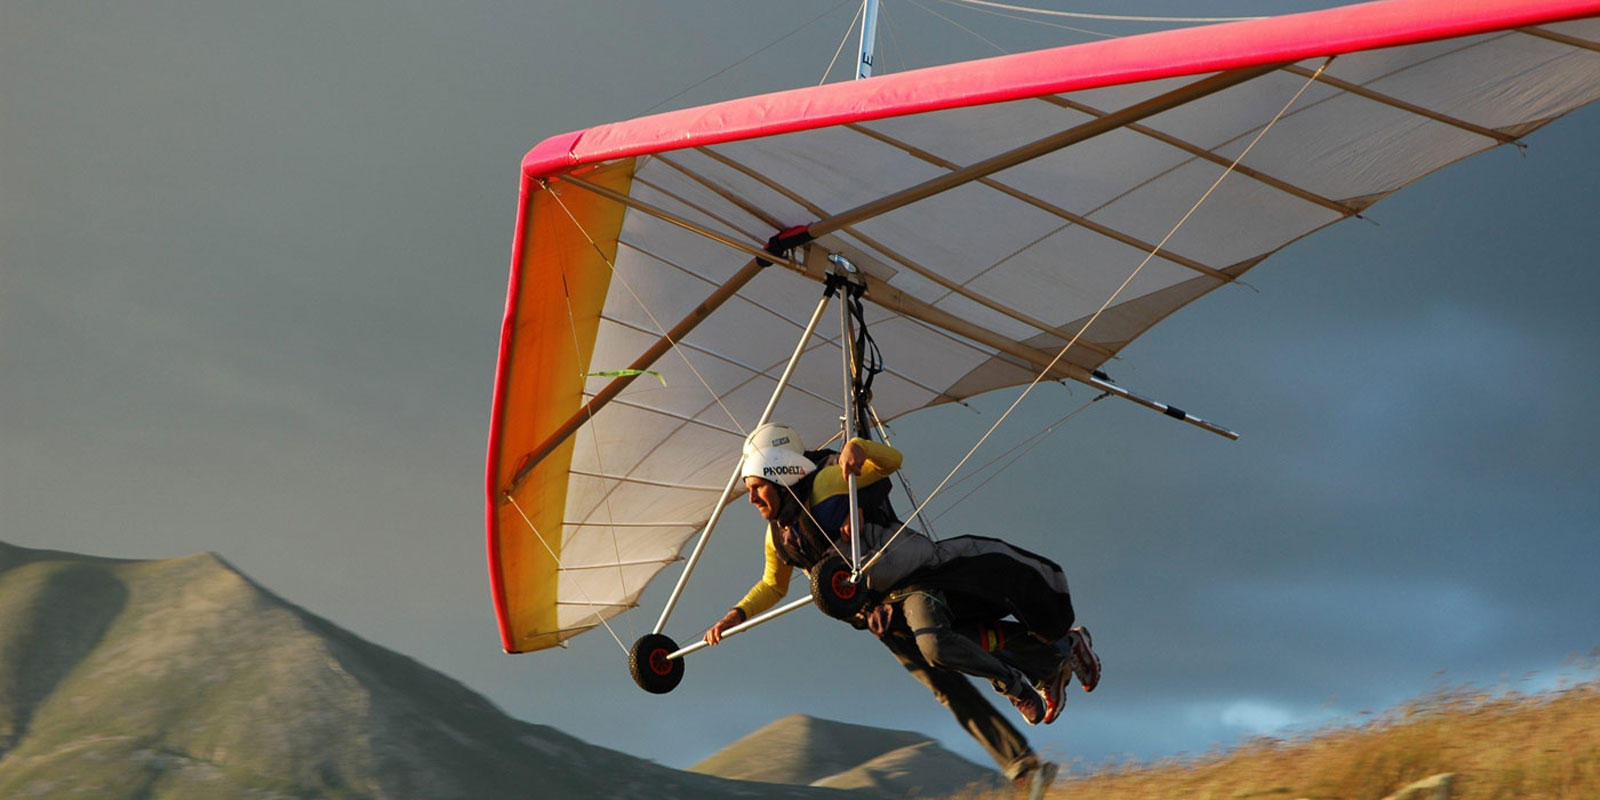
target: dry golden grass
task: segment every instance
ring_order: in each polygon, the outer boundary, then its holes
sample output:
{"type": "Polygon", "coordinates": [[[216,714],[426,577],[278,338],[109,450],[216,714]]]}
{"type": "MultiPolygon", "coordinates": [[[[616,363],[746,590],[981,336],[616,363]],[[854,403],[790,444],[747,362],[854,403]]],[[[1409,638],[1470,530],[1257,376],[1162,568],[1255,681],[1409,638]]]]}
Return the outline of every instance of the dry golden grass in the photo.
{"type": "Polygon", "coordinates": [[[1444,772],[1456,775],[1450,800],[1595,800],[1600,797],[1600,680],[1591,679],[1562,689],[1536,694],[1493,695],[1468,688],[1440,691],[1361,724],[1329,729],[1287,740],[1256,740],[1224,753],[1181,761],[1074,769],[1072,778],[1059,780],[1048,797],[1078,800],[1297,800],[1379,800],[1416,781],[1444,772]]]}

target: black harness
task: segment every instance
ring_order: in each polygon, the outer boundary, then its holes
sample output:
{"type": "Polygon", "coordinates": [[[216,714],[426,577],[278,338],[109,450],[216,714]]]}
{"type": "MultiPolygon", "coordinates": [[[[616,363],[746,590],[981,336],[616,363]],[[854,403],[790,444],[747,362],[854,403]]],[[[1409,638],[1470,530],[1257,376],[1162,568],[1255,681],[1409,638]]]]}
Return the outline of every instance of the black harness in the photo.
{"type": "Polygon", "coordinates": [[[814,470],[799,481],[784,489],[777,518],[769,524],[769,534],[779,558],[786,564],[806,570],[816,565],[831,552],[838,535],[830,537],[813,521],[800,498],[808,498],[818,472],[814,470]]]}
{"type": "MultiPolygon", "coordinates": [[[[782,499],[776,520],[769,524],[769,533],[779,558],[786,564],[808,571],[834,551],[839,539],[838,531],[823,531],[804,507],[802,498],[809,498],[815,479],[821,470],[815,470],[781,492],[782,499]]],[[[900,522],[890,500],[892,481],[886,477],[858,490],[857,499],[864,523],[898,527],[900,522]]],[[[832,451],[811,451],[806,454],[815,462],[823,462],[832,451]]]]}

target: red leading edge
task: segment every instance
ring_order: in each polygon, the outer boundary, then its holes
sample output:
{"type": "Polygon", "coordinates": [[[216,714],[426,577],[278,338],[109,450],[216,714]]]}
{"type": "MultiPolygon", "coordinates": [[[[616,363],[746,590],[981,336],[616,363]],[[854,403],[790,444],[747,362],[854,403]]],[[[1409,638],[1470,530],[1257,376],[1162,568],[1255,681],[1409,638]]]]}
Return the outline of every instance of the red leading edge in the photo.
{"type": "Polygon", "coordinates": [[[1167,31],[993,58],[741,99],[605,125],[550,138],[532,149],[522,162],[525,177],[548,177],[582,164],[901,115],[1277,63],[1397,46],[1598,15],[1600,0],[1383,0],[1376,2],[1270,18],[1167,31]]]}

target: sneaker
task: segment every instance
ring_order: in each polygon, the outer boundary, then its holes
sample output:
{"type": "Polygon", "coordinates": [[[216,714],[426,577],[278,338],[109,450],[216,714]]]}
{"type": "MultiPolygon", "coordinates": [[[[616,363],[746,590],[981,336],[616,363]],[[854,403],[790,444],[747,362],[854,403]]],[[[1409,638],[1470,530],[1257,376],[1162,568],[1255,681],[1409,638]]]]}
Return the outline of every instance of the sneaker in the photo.
{"type": "Polygon", "coordinates": [[[1076,674],[1084,692],[1093,691],[1100,681],[1101,673],[1101,660],[1092,648],[1092,637],[1086,627],[1078,626],[1070,630],[1067,637],[1069,660],[1072,672],[1076,674]]]}
{"type": "Polygon", "coordinates": [[[1049,786],[1053,783],[1059,772],[1059,766],[1052,762],[1042,762],[1037,766],[1025,772],[1013,779],[1013,783],[1019,792],[1026,792],[1029,800],[1041,800],[1049,786]]]}
{"type": "Polygon", "coordinates": [[[1021,696],[1009,696],[1013,705],[1029,726],[1035,726],[1045,719],[1047,708],[1045,698],[1041,693],[1026,682],[1022,682],[1018,690],[1021,696]]]}
{"type": "Polygon", "coordinates": [[[1072,676],[1073,672],[1069,663],[1064,665],[1055,673],[1037,687],[1045,702],[1045,712],[1042,720],[1043,724],[1053,723],[1060,715],[1064,709],[1066,700],[1065,693],[1065,688],[1072,676]]]}

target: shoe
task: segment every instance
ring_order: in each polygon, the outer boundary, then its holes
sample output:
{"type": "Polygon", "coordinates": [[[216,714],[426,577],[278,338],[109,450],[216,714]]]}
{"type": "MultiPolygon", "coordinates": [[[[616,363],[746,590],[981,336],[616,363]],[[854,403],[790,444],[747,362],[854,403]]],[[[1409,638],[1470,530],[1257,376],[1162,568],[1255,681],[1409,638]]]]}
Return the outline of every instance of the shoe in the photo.
{"type": "Polygon", "coordinates": [[[1029,800],[1041,800],[1049,786],[1053,783],[1059,772],[1059,766],[1052,762],[1042,762],[1036,767],[1025,772],[1013,779],[1013,783],[1019,792],[1025,792],[1029,800]]]}
{"type": "Polygon", "coordinates": [[[1070,630],[1067,637],[1069,660],[1072,672],[1075,673],[1084,691],[1091,692],[1098,685],[1101,675],[1101,660],[1092,648],[1092,636],[1084,626],[1076,626],[1070,630]]]}
{"type": "Polygon", "coordinates": [[[1021,696],[1009,696],[1013,705],[1029,726],[1035,726],[1045,719],[1046,713],[1046,704],[1044,696],[1036,689],[1025,682],[1021,682],[1019,689],[1021,696]]]}
{"type": "Polygon", "coordinates": [[[1045,711],[1042,721],[1043,725],[1053,723],[1062,713],[1066,702],[1065,689],[1073,674],[1070,664],[1064,664],[1058,671],[1036,687],[1045,700],[1045,711]]]}

